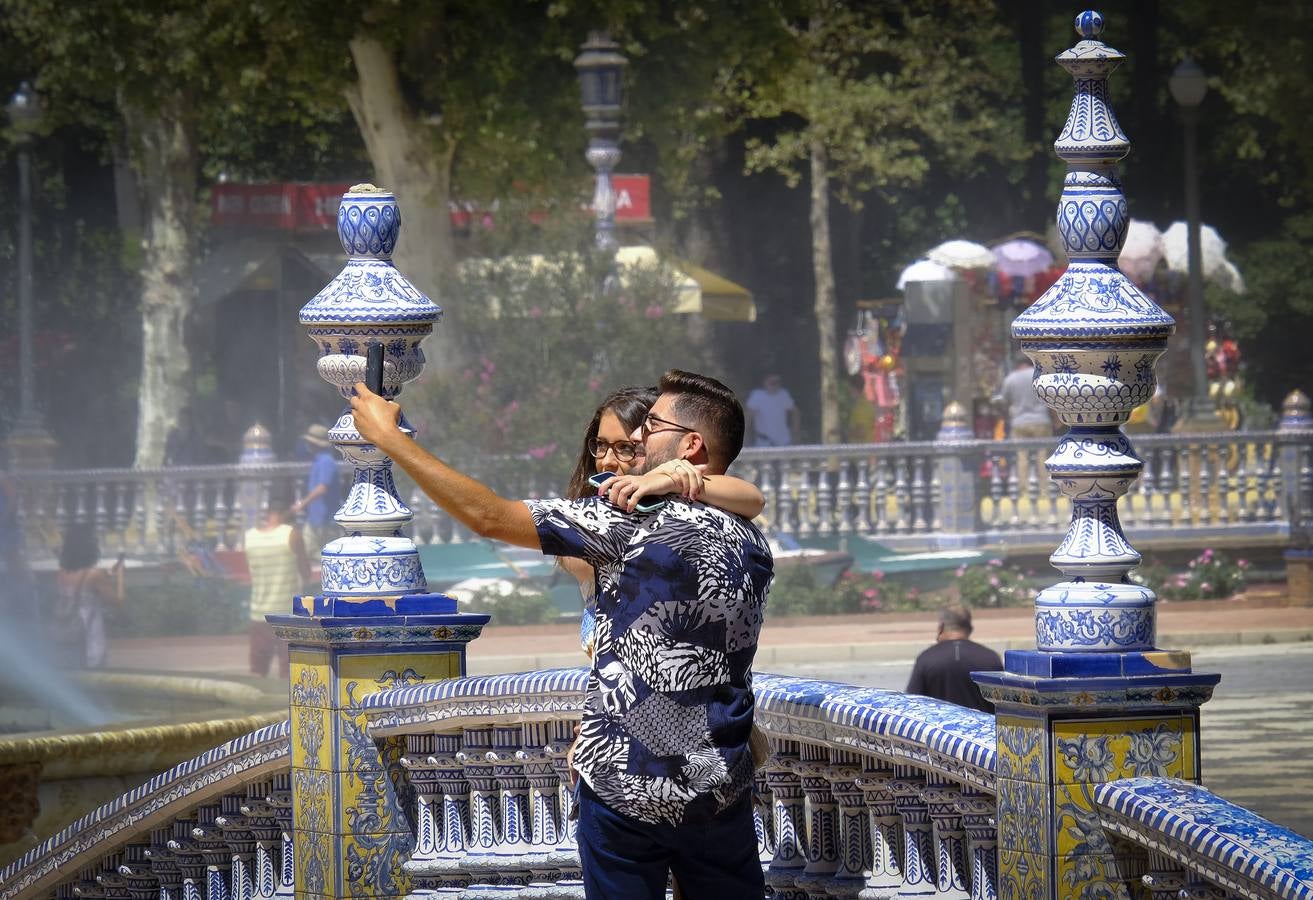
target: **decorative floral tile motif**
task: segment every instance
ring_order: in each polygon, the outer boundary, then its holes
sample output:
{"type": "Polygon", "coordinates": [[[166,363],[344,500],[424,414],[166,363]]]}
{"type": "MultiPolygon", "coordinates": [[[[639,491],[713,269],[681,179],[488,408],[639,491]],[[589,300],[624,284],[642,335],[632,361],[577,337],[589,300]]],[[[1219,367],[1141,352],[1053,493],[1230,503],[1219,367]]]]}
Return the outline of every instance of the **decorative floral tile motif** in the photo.
{"type": "Polygon", "coordinates": [[[1053,817],[1055,846],[1058,856],[1070,856],[1111,855],[1113,851],[1112,845],[1104,830],[1093,801],[1093,786],[1088,784],[1064,785],[1055,786],[1053,817]]]}
{"type": "Polygon", "coordinates": [[[1048,856],[1001,849],[998,849],[998,896],[1010,900],[1047,900],[1051,895],[1045,888],[1049,881],[1053,858],[1048,856]]]}
{"type": "Polygon", "coordinates": [[[332,772],[337,766],[333,751],[333,730],[335,714],[331,710],[315,707],[293,706],[290,710],[293,733],[291,743],[293,768],[332,772]]]}
{"type": "Polygon", "coordinates": [[[1195,742],[1193,718],[1188,716],[1102,720],[1063,720],[1054,722],[1052,750],[1056,783],[1100,783],[1120,778],[1141,776],[1184,777],[1187,769],[1185,759],[1189,758],[1192,775],[1195,742]]]}
{"type": "Polygon", "coordinates": [[[1125,881],[1119,875],[1119,861],[1110,856],[1087,855],[1062,857],[1057,858],[1057,897],[1085,900],[1131,900],[1132,896],[1125,881]]]}
{"type": "Polygon", "coordinates": [[[1036,854],[1052,854],[1054,849],[1050,826],[1051,818],[1051,789],[1046,785],[1036,782],[1000,778],[997,783],[997,835],[1000,848],[1036,854]]]}
{"type": "Polygon", "coordinates": [[[331,663],[327,652],[296,649],[289,652],[290,683],[293,687],[290,702],[293,706],[314,706],[327,707],[329,698],[325,689],[323,697],[306,694],[306,688],[312,685],[321,685],[325,686],[332,684],[332,672],[331,663]],[[299,692],[296,686],[303,686],[299,692]]]}
{"type": "Polygon", "coordinates": [[[343,707],[358,707],[364,697],[387,690],[459,677],[459,653],[449,653],[337,654],[337,669],[336,701],[343,707]]]}
{"type": "Polygon", "coordinates": [[[410,892],[410,877],[402,870],[402,865],[410,856],[413,850],[413,837],[409,832],[372,834],[363,833],[346,836],[341,839],[343,875],[346,890],[339,895],[345,897],[404,897],[410,892]]]}
{"type": "Polygon", "coordinates": [[[1045,781],[1049,770],[1048,745],[1044,720],[1002,715],[996,717],[997,751],[997,773],[999,778],[1039,782],[1045,781]]]}

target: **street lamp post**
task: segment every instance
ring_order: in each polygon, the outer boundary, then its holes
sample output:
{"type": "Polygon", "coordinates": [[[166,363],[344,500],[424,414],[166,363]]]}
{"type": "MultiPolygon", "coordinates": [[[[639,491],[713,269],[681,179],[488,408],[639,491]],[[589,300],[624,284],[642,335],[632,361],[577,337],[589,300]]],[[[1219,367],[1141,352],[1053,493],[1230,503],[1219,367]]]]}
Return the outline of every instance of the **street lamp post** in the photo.
{"type": "Polygon", "coordinates": [[[1206,314],[1204,309],[1198,162],[1197,157],[1197,128],[1200,106],[1207,92],[1207,78],[1202,68],[1187,57],[1175,69],[1169,79],[1170,92],[1181,110],[1185,134],[1184,173],[1188,244],[1187,298],[1189,315],[1189,357],[1192,371],[1193,393],[1185,423],[1188,430],[1216,430],[1221,427],[1212,400],[1209,395],[1204,356],[1206,337],[1206,314]]]}
{"type": "Polygon", "coordinates": [[[623,72],[628,63],[606,31],[590,33],[574,63],[578,75],[589,140],[585,157],[597,175],[593,202],[596,246],[599,250],[613,251],[619,246],[615,234],[615,213],[616,201],[611,175],[621,157],[619,146],[620,120],[623,97],[623,72]]]}
{"type": "Polygon", "coordinates": [[[33,335],[33,283],[32,264],[30,147],[32,135],[40,124],[41,112],[38,96],[27,82],[22,82],[5,107],[16,147],[19,182],[19,225],[18,272],[19,326],[18,330],[20,382],[18,419],[7,443],[10,463],[15,468],[48,468],[52,462],[54,442],[46,430],[35,401],[33,335]]]}

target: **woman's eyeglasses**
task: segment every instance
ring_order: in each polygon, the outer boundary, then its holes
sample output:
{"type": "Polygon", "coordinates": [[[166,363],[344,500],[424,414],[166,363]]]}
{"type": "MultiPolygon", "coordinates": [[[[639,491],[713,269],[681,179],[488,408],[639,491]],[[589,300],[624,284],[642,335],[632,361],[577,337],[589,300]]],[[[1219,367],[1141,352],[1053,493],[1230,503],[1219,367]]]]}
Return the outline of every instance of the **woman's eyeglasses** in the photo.
{"type": "Polygon", "coordinates": [[[598,459],[605,457],[608,452],[613,452],[618,460],[624,462],[632,461],[636,456],[644,456],[645,452],[642,444],[629,441],[610,442],[596,437],[588,439],[587,448],[592,456],[598,459]]]}

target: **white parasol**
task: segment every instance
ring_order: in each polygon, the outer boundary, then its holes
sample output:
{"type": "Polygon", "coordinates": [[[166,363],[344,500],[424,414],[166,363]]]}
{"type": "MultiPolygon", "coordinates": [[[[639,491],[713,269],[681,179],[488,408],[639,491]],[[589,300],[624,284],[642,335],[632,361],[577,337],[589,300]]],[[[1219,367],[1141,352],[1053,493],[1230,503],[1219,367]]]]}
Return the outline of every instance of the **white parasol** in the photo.
{"type": "Polygon", "coordinates": [[[906,267],[899,276],[895,287],[899,290],[903,290],[908,283],[915,282],[940,281],[951,281],[956,277],[952,270],[939,263],[923,258],[906,267]]]}
{"type": "Polygon", "coordinates": [[[986,246],[966,240],[957,239],[944,242],[929,251],[926,256],[929,260],[951,268],[962,269],[984,269],[993,267],[995,263],[994,253],[986,246]]]}
{"type": "Polygon", "coordinates": [[[1130,219],[1125,241],[1118,259],[1118,264],[1121,271],[1138,284],[1144,284],[1148,282],[1163,255],[1163,235],[1152,222],[1135,219],[1130,219]]]}
{"type": "MultiPolygon", "coordinates": [[[[1213,227],[1201,224],[1200,240],[1202,271],[1203,277],[1223,287],[1239,292],[1243,291],[1243,281],[1238,271],[1226,258],[1226,243],[1213,227]]],[[[1188,274],[1188,228],[1186,222],[1176,221],[1163,233],[1163,258],[1170,271],[1188,274]]]]}
{"type": "Polygon", "coordinates": [[[1054,262],[1053,254],[1042,244],[1026,238],[1013,238],[997,245],[992,250],[995,268],[1003,275],[1024,278],[1035,275],[1051,267],[1054,262]]]}

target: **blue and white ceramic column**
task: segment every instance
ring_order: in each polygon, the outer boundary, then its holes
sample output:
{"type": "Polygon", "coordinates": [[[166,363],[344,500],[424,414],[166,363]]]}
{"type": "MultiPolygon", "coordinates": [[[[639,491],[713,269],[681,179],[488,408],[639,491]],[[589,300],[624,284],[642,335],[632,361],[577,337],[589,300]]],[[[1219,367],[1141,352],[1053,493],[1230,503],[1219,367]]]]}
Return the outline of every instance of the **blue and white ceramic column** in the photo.
{"type": "MultiPolygon", "coordinates": [[[[292,615],[269,617],[279,635],[290,642],[293,846],[296,897],[401,897],[409,891],[409,877],[402,867],[414,848],[409,798],[397,794],[404,784],[405,738],[371,739],[359,704],[367,695],[396,686],[464,675],[466,643],[478,636],[488,617],[458,613],[454,599],[429,592],[415,543],[402,532],[413,516],[396,491],[389,458],[359,435],[348,407],[329,431],[329,438],[355,468],[353,484],[335,519],[345,534],[322,548],[322,593],[294,598],[292,615]]],[[[338,235],[349,258],[343,270],[301,310],[299,320],[319,349],[318,373],[349,400],[355,383],[364,380],[367,353],[371,343],[384,346],[384,395],[392,399],[425,365],[421,344],[441,315],[441,309],[407,280],[390,259],[402,223],[394,195],[371,185],[356,185],[344,195],[338,214],[338,235]]]]}
{"type": "Polygon", "coordinates": [[[1155,595],[1128,577],[1141,558],[1123,534],[1116,503],[1142,471],[1142,463],[1121,428],[1133,410],[1153,397],[1156,366],[1176,323],[1117,269],[1117,260],[1130,219],[1116,166],[1131,146],[1108,104],[1108,78],[1126,57],[1099,40],[1104,18],[1088,10],[1075,18],[1081,40],[1056,58],[1076,82],[1070,113],[1054,149],[1068,165],[1056,221],[1071,263],[1058,281],[1014,321],[1011,333],[1034,364],[1034,390],[1070,429],[1045,464],[1064,495],[1072,500],[1072,518],[1065,538],[1050,560],[1065,578],[1036,598],[1036,651],[1008,651],[1003,672],[974,675],[986,698],[996,703],[998,746],[998,894],[1007,897],[1128,897],[1126,879],[1135,876],[1136,860],[1119,860],[1100,827],[1091,798],[1093,784],[1142,774],[1199,780],[1198,712],[1219,678],[1191,671],[1189,653],[1155,650],[1155,595]]]}

